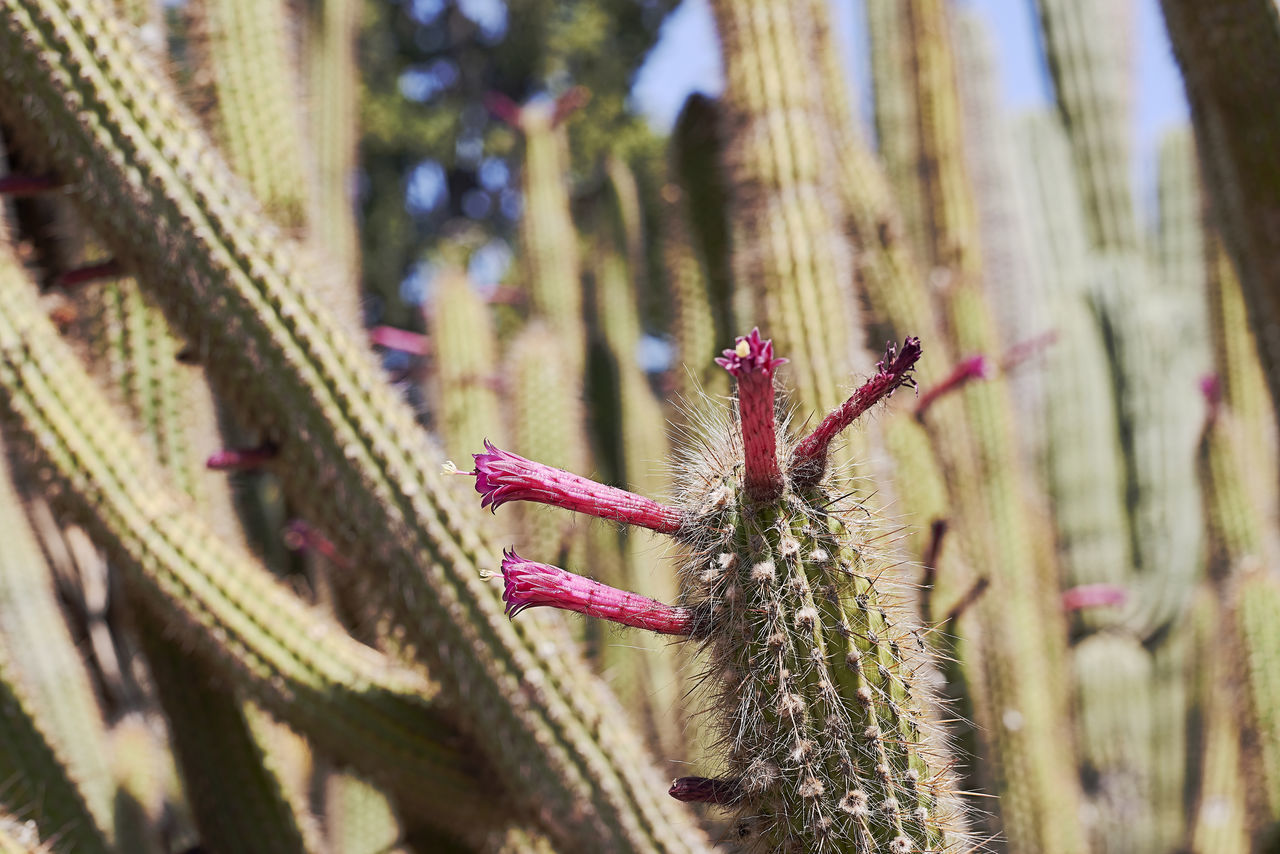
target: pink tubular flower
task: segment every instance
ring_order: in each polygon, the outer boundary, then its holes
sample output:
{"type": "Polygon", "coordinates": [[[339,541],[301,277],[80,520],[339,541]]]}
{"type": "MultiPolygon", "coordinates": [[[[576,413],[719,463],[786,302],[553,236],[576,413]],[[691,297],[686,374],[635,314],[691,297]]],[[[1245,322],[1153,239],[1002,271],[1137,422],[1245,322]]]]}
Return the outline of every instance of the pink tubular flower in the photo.
{"type": "Polygon", "coordinates": [[[1128,597],[1126,589],[1119,585],[1107,583],[1097,583],[1077,586],[1064,591],[1061,595],[1061,604],[1064,611],[1069,612],[1098,607],[1119,607],[1125,604],[1128,597]]]}
{"type": "Polygon", "coordinates": [[[625,490],[607,486],[577,475],[532,461],[498,448],[486,439],[486,452],[473,455],[475,462],[476,491],[482,495],[482,507],[496,508],[509,501],[531,501],[561,507],[593,516],[639,526],[667,534],[675,534],[680,530],[683,519],[679,510],[625,490]]]}
{"type": "Polygon", "coordinates": [[[854,392],[845,403],[828,415],[810,435],[800,442],[793,453],[790,465],[792,477],[798,487],[816,484],[823,475],[830,444],[835,437],[875,404],[886,398],[901,385],[916,385],[911,373],[922,354],[920,339],[908,336],[899,352],[892,342],[887,345],[884,357],[877,365],[877,373],[854,392]]]}
{"type": "Polygon", "coordinates": [[[510,548],[504,551],[502,571],[505,584],[503,598],[506,603],[506,614],[512,618],[529,607],[549,606],[608,620],[624,625],[670,635],[689,635],[692,628],[692,613],[689,609],[667,605],[637,594],[623,591],[556,567],[523,559],[510,548]]]}
{"type": "Polygon", "coordinates": [[[388,326],[376,326],[369,329],[368,334],[369,340],[373,345],[413,355],[421,356],[430,353],[430,340],[424,335],[411,331],[388,326]]]}
{"type": "Polygon", "coordinates": [[[215,471],[248,471],[261,468],[278,454],[278,450],[275,444],[269,442],[254,448],[238,449],[224,449],[209,456],[206,461],[206,468],[215,471]]]}
{"type": "Polygon", "coordinates": [[[720,805],[732,805],[743,797],[742,785],[736,780],[720,779],[691,776],[674,779],[668,794],[677,800],[688,803],[708,803],[720,805]]]}
{"type": "Polygon", "coordinates": [[[941,397],[960,389],[971,381],[988,378],[989,374],[988,360],[982,355],[975,355],[960,361],[948,376],[921,395],[916,407],[916,417],[921,418],[932,404],[941,397]]]}
{"type": "Polygon", "coordinates": [[[744,450],[744,489],[754,501],[771,501],[780,496],[783,489],[783,479],[777,456],[773,377],[777,367],[785,363],[786,359],[774,358],[772,342],[761,338],[757,327],[749,335],[738,338],[734,349],[723,351],[724,356],[715,360],[737,380],[738,403],[744,450]]]}

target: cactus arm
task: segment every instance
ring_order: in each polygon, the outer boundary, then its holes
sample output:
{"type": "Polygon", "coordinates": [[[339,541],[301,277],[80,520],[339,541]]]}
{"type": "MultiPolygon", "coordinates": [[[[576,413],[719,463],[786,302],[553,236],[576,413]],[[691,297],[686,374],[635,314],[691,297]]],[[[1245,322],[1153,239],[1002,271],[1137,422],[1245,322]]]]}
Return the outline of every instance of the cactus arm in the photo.
{"type": "Polygon", "coordinates": [[[93,3],[33,0],[4,17],[0,40],[9,62],[0,109],[35,149],[75,180],[75,194],[117,256],[131,260],[176,326],[219,355],[210,360],[212,382],[241,413],[296,440],[283,444],[278,464],[290,473],[285,486],[302,510],[318,521],[358,567],[397,586],[397,616],[453,704],[468,711],[459,717],[526,806],[556,815],[556,837],[590,848],[624,843],[639,848],[701,849],[704,844],[685,811],[658,794],[646,753],[598,684],[576,660],[539,652],[545,636],[532,626],[511,627],[502,616],[497,592],[476,569],[494,562],[492,551],[449,497],[406,407],[387,389],[368,359],[306,292],[296,254],[254,207],[120,29],[93,3]],[[533,698],[521,685],[540,684],[533,698]],[[77,105],[92,103],[92,117],[77,105]]]}
{"type": "Polygon", "coordinates": [[[828,188],[827,179],[837,166],[836,140],[829,125],[814,54],[812,22],[795,3],[721,0],[712,4],[726,65],[724,164],[730,190],[729,202],[736,312],[740,322],[767,324],[796,364],[797,402],[805,414],[834,410],[842,402],[841,385],[864,357],[857,314],[849,293],[854,272],[849,247],[843,235],[840,201],[828,188]]]}
{"type": "Polygon", "coordinates": [[[664,201],[669,207],[663,230],[665,262],[673,304],[672,319],[673,336],[678,362],[678,386],[688,399],[696,391],[723,395],[728,393],[727,377],[713,365],[719,342],[729,340],[733,331],[729,266],[730,262],[724,181],[720,167],[720,121],[717,105],[698,93],[687,99],[671,134],[670,149],[671,194],[664,188],[664,201]]]}
{"type": "Polygon", "coordinates": [[[358,287],[359,263],[359,242],[352,193],[357,170],[357,153],[359,132],[357,101],[359,85],[356,50],[361,4],[355,0],[324,0],[311,6],[305,14],[308,81],[309,138],[313,141],[313,190],[308,195],[312,202],[309,224],[309,236],[313,245],[320,247],[340,266],[336,278],[353,291],[358,287]]]}
{"type": "Polygon", "coordinates": [[[1037,0],[1040,27],[1057,93],[1058,106],[1066,126],[1081,185],[1091,246],[1105,250],[1135,251],[1141,248],[1137,217],[1129,179],[1132,149],[1130,112],[1133,98],[1133,40],[1135,5],[1131,2],[1112,2],[1108,0],[1037,0]]]}
{"type": "Polygon", "coordinates": [[[1274,81],[1280,78],[1280,12],[1271,0],[1239,0],[1205,5],[1185,0],[1163,0],[1162,9],[1176,58],[1182,69],[1203,166],[1215,213],[1238,270],[1274,408],[1280,413],[1280,296],[1273,284],[1280,279],[1280,172],[1271,154],[1280,144],[1280,123],[1273,111],[1258,107],[1274,100],[1274,81]]]}
{"type": "Polygon", "coordinates": [[[581,274],[577,232],[571,216],[568,184],[567,141],[564,128],[557,123],[550,109],[544,105],[534,105],[520,109],[518,126],[525,142],[522,182],[524,210],[520,219],[521,255],[533,314],[547,321],[562,340],[571,365],[578,369],[585,358],[581,274]]]}
{"type": "Polygon", "coordinates": [[[110,850],[101,831],[94,821],[76,785],[69,775],[66,763],[57,754],[36,722],[36,713],[18,688],[6,653],[0,654],[0,776],[6,783],[0,790],[0,808],[9,815],[34,823],[40,840],[64,850],[87,854],[106,854],[110,850]]]}
{"type": "Polygon", "coordinates": [[[476,790],[474,768],[434,742],[431,733],[448,732],[428,703],[429,691],[418,679],[394,669],[291,598],[261,570],[220,543],[159,480],[126,426],[115,416],[43,316],[12,260],[6,256],[0,281],[6,308],[1,322],[6,412],[19,440],[43,461],[36,463],[62,487],[70,508],[126,571],[151,609],[170,618],[170,630],[198,648],[221,673],[341,758],[375,773],[403,774],[402,792],[423,788],[422,779],[436,779],[450,795],[449,811],[485,813],[477,795],[468,807],[465,793],[476,790]]]}
{"type": "Polygon", "coordinates": [[[103,715],[81,657],[59,606],[52,571],[45,560],[10,479],[8,462],[0,455],[0,634],[13,662],[10,669],[29,699],[50,739],[68,760],[70,775],[79,782],[87,804],[99,826],[111,833],[111,773],[105,759],[107,742],[103,715]]]}
{"type": "Polygon", "coordinates": [[[245,180],[271,216],[285,228],[301,228],[305,222],[308,206],[304,140],[296,71],[288,43],[290,25],[284,0],[251,1],[233,0],[199,0],[190,5],[189,41],[195,62],[194,79],[206,83],[200,95],[210,108],[207,114],[214,135],[233,170],[245,180]]]}
{"type": "Polygon", "coordinates": [[[142,615],[135,627],[169,725],[172,748],[183,777],[185,794],[203,843],[213,850],[288,854],[318,850],[304,837],[299,818],[282,789],[280,778],[271,771],[261,744],[254,739],[236,696],[213,684],[213,674],[203,668],[193,668],[190,659],[178,649],[149,615],[142,615]]]}
{"type": "Polygon", "coordinates": [[[449,458],[462,459],[487,438],[502,445],[506,434],[499,413],[497,349],[492,320],[488,307],[461,270],[450,268],[441,271],[436,280],[434,301],[428,317],[429,331],[436,358],[435,378],[439,413],[436,427],[449,458]]]}

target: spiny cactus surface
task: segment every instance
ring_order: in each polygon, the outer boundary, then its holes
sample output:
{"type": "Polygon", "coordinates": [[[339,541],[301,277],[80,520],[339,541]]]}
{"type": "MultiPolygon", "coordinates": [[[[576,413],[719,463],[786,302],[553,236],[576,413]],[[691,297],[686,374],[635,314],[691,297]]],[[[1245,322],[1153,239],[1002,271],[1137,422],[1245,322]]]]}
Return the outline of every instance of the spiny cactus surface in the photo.
{"type": "Polygon", "coordinates": [[[713,803],[733,810],[735,835],[752,851],[859,852],[953,851],[958,831],[948,779],[926,721],[921,637],[901,615],[869,542],[872,528],[856,507],[845,507],[825,469],[830,442],[862,413],[906,383],[921,352],[918,339],[908,339],[900,352],[891,345],[873,377],[801,441],[791,438],[775,410],[774,372],[783,362],[756,330],[717,360],[737,380],[738,417],[682,460],[679,504],[668,506],[521,458],[491,446],[476,456],[476,487],[487,507],[513,500],[537,501],[670,534],[686,548],[680,604],[669,605],[507,552],[503,564],[507,610],[512,617],[531,607],[550,606],[691,640],[704,647],[722,764],[719,777],[682,777],[669,790],[678,800],[713,803]]]}

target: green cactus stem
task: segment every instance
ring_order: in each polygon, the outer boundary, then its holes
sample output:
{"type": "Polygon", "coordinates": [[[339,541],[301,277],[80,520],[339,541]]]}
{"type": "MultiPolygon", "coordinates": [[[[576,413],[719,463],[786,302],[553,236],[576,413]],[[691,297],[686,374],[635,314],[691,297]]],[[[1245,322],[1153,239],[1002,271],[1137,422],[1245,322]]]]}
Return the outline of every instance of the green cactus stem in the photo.
{"type": "Polygon", "coordinates": [[[431,707],[429,686],[350,640],[340,629],[315,615],[271,580],[265,571],[220,542],[159,477],[129,429],[111,409],[36,305],[33,292],[10,257],[0,267],[4,307],[0,322],[0,374],[7,419],[21,450],[47,481],[56,484],[67,507],[122,568],[153,615],[198,651],[209,666],[308,734],[333,755],[386,778],[399,791],[423,801],[422,810],[433,811],[427,780],[434,780],[449,797],[441,817],[485,814],[474,762],[462,760],[439,742],[452,731],[431,707]],[[468,808],[466,792],[476,793],[468,808]]]}
{"type": "Polygon", "coordinates": [[[486,438],[502,443],[506,432],[498,415],[499,409],[497,349],[489,308],[461,270],[449,267],[440,271],[435,280],[434,299],[428,315],[429,337],[434,346],[435,364],[434,374],[437,418],[435,427],[450,458],[459,458],[486,438]]]}
{"type": "Polygon", "coordinates": [[[1163,0],[1164,19],[1187,88],[1205,180],[1221,230],[1238,271],[1275,412],[1280,412],[1280,298],[1273,284],[1280,279],[1280,173],[1271,154],[1280,144],[1280,118],[1273,111],[1256,106],[1272,102],[1272,83],[1280,74],[1280,10],[1268,0],[1233,0],[1205,5],[1185,0],[1163,0]]]}
{"type": "Polygon", "coordinates": [[[57,845],[59,850],[82,852],[86,854],[107,854],[110,849],[102,832],[95,823],[76,784],[69,775],[67,764],[54,750],[36,721],[36,712],[18,688],[7,653],[0,651],[0,776],[6,783],[0,790],[0,810],[24,822],[33,822],[39,841],[57,845]]]}
{"type": "Polygon", "coordinates": [[[210,108],[207,114],[215,137],[233,170],[243,178],[271,216],[285,228],[301,228],[306,221],[308,181],[297,74],[290,50],[287,5],[283,0],[250,3],[239,0],[199,0],[188,7],[193,21],[188,31],[191,53],[196,58],[193,81],[210,108]]]}
{"type": "Polygon", "coordinates": [[[811,23],[802,6],[782,1],[717,0],[712,5],[725,61],[726,89],[723,105],[723,169],[728,182],[735,311],[738,320],[767,325],[776,333],[780,347],[795,357],[797,402],[805,414],[832,410],[841,404],[841,382],[864,363],[859,321],[849,285],[853,280],[852,255],[842,230],[843,218],[840,200],[827,181],[837,168],[836,138],[828,121],[811,23]]]}
{"type": "Polygon", "coordinates": [[[524,202],[520,225],[521,257],[533,314],[548,323],[560,339],[575,370],[582,365],[585,355],[585,339],[578,239],[570,211],[568,147],[564,120],[572,110],[572,102],[585,94],[573,89],[555,104],[535,103],[520,107],[491,96],[491,104],[519,130],[525,144],[521,184],[524,202]]]}
{"type": "Polygon", "coordinates": [[[503,562],[508,612],[513,618],[528,607],[551,606],[695,641],[703,645],[714,684],[708,686],[723,753],[719,778],[688,777],[677,780],[670,791],[677,799],[719,804],[736,815],[735,833],[750,851],[869,852],[952,851],[962,843],[941,748],[928,732],[922,640],[893,604],[889,582],[868,548],[872,530],[864,518],[842,512],[836,488],[823,474],[833,437],[906,382],[920,353],[919,341],[909,338],[900,354],[890,347],[873,378],[801,441],[792,440],[774,416],[773,374],[782,362],[756,330],[718,360],[738,381],[738,417],[690,454],[679,507],[666,508],[492,448],[477,456],[476,487],[487,504],[524,497],[611,519],[628,512],[640,526],[663,530],[668,517],[681,520],[670,532],[688,545],[691,557],[682,571],[682,605],[668,605],[508,553],[503,562]]]}
{"type": "Polygon", "coordinates": [[[1217,591],[1202,587],[1197,596],[1191,614],[1195,632],[1197,665],[1193,691],[1200,732],[1193,760],[1195,786],[1190,824],[1190,850],[1195,854],[1244,854],[1250,850],[1245,818],[1245,782],[1241,775],[1239,723],[1230,638],[1221,628],[1227,620],[1217,591]]]}
{"type": "Polygon", "coordinates": [[[106,761],[106,736],[103,714],[83,662],[59,605],[52,569],[45,559],[13,485],[3,447],[0,447],[0,637],[12,660],[11,669],[52,742],[68,760],[70,776],[77,781],[97,824],[110,834],[112,777],[106,761]]]}
{"type": "Polygon", "coordinates": [[[1091,246],[1105,250],[1135,251],[1140,247],[1137,217],[1129,180],[1132,147],[1130,114],[1133,97],[1134,4],[1104,0],[1037,0],[1036,6],[1060,110],[1070,141],[1082,192],[1091,246]]]}
{"type": "Polygon", "coordinates": [[[678,359],[682,361],[681,375],[690,371],[697,381],[693,389],[703,389],[709,394],[728,394],[729,386],[724,373],[713,369],[717,343],[729,339],[733,333],[731,261],[727,212],[727,187],[721,163],[722,146],[720,109],[716,103],[697,93],[687,98],[671,134],[671,172],[677,183],[679,198],[667,200],[680,214],[667,219],[663,237],[669,252],[678,254],[666,262],[673,302],[673,327],[678,359]],[[681,255],[684,242],[688,241],[688,256],[681,255]]]}
{"type": "Polygon", "coordinates": [[[26,0],[0,21],[0,47],[7,58],[0,112],[48,167],[74,178],[73,197],[116,255],[125,257],[172,321],[208,359],[209,378],[228,405],[276,439],[287,434],[295,439],[280,446],[285,489],[301,512],[316,522],[360,571],[388,590],[402,634],[430,668],[458,721],[509,786],[514,808],[555,817],[548,830],[567,847],[703,850],[706,843],[686,811],[653,794],[652,761],[608,694],[580,662],[537,626],[512,627],[503,619],[497,592],[477,570],[494,562],[494,551],[477,532],[473,516],[454,504],[408,408],[388,389],[365,352],[311,294],[295,247],[258,211],[154,70],[141,60],[129,37],[90,0],[26,0]]]}

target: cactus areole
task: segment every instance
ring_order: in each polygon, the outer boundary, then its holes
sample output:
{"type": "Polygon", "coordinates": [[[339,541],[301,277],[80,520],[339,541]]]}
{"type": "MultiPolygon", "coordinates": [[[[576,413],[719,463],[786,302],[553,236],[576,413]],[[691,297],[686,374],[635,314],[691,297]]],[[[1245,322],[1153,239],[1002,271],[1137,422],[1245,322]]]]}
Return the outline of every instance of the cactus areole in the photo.
{"type": "Polygon", "coordinates": [[[900,350],[890,345],[874,376],[798,443],[789,436],[775,414],[774,372],[784,363],[755,329],[717,360],[737,382],[737,419],[689,453],[679,469],[686,473],[678,506],[666,505],[518,457],[489,444],[475,459],[476,488],[490,508],[512,500],[541,502],[666,533],[681,542],[687,555],[680,604],[666,604],[507,552],[502,566],[508,615],[536,606],[552,606],[638,628],[692,639],[703,645],[723,762],[714,776],[676,779],[669,794],[683,801],[715,804],[735,812],[734,834],[749,851],[933,853],[953,849],[957,836],[948,832],[955,810],[942,758],[933,754],[917,668],[923,663],[924,645],[892,603],[887,580],[869,552],[872,526],[836,489],[825,466],[831,442],[855,419],[903,385],[913,385],[912,370],[921,353],[920,340],[909,337],[900,350]]]}

